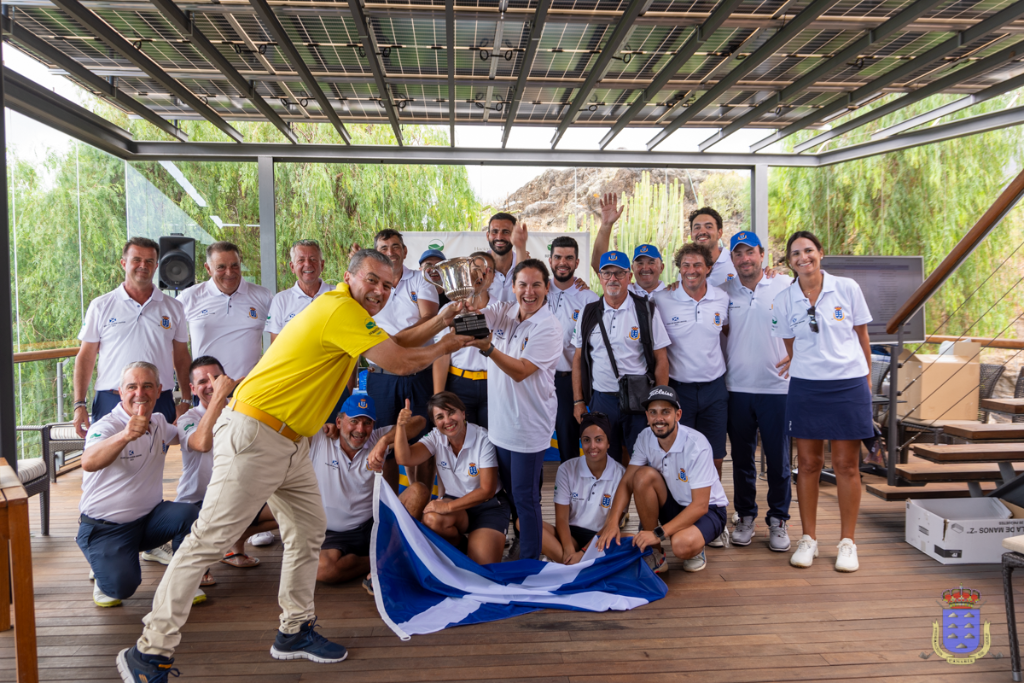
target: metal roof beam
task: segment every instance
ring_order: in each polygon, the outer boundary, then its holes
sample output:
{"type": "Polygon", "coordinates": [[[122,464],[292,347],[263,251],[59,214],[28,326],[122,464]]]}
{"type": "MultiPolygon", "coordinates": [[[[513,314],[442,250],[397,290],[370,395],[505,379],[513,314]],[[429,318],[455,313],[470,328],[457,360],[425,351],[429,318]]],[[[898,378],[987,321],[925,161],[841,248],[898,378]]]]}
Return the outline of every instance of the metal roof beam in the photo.
{"type": "Polygon", "coordinates": [[[172,0],[150,0],[170,23],[225,76],[241,97],[248,98],[266,119],[272,123],[293,143],[297,143],[297,137],[287,124],[261,96],[253,85],[245,80],[228,60],[206,37],[188,16],[178,8],[172,0]]]}
{"type": "Polygon", "coordinates": [[[837,3],[839,0],[815,0],[783,27],[779,30],[751,55],[741,60],[736,60],[735,66],[709,90],[695,102],[686,107],[679,115],[647,143],[647,150],[653,150],[674,132],[709,106],[745,75],[774,55],[813,21],[837,3]]]}
{"type": "Polygon", "coordinates": [[[55,64],[82,83],[86,84],[96,94],[120,108],[127,109],[169,135],[181,141],[188,141],[188,136],[180,129],[119,89],[113,84],[94,74],[73,59],[17,24],[12,17],[2,17],[3,30],[8,42],[12,42],[44,58],[51,64],[55,64]]]}
{"type": "Polygon", "coordinates": [[[525,90],[530,72],[535,58],[547,16],[552,0],[539,0],[531,26],[526,50],[521,64],[519,73],[508,109],[502,135],[502,148],[505,148],[525,90]]]}
{"type": "Polygon", "coordinates": [[[450,146],[455,147],[456,95],[455,76],[456,68],[454,42],[455,44],[455,21],[454,0],[446,0],[446,52],[447,56],[449,117],[450,135],[450,146]]]}
{"type": "Polygon", "coordinates": [[[1022,52],[1022,45],[1019,43],[980,60],[972,62],[948,75],[890,102],[875,108],[864,114],[820,134],[796,146],[794,152],[799,153],[820,145],[830,140],[943,91],[949,87],[978,76],[986,72],[999,67],[1019,56],[1022,52]]]}
{"type": "Polygon", "coordinates": [[[740,0],[721,0],[704,23],[694,30],[669,62],[657,73],[652,81],[634,101],[627,110],[616,122],[600,142],[600,149],[604,149],[643,109],[649,102],[653,100],[702,45],[728,18],[734,9],[740,4],[740,0]]]}
{"type": "Polygon", "coordinates": [[[796,121],[780,131],[750,146],[750,152],[756,152],[805,128],[842,111],[850,106],[875,95],[884,88],[959,49],[998,29],[1024,14],[1024,0],[1020,0],[964,31],[960,32],[914,59],[904,62],[895,68],[843,97],[837,98],[827,105],[796,121]]]}
{"type": "MultiPolygon", "coordinates": [[[[391,93],[386,81],[383,67],[380,60],[379,50],[375,38],[370,30],[369,21],[365,14],[360,0],[348,0],[348,4],[351,10],[353,19],[359,33],[363,49],[369,62],[370,68],[384,108],[399,146],[403,146],[403,138],[396,108],[392,100],[391,93]]],[[[266,2],[266,0],[251,0],[254,1],[266,2]]]]}
{"type": "Polygon", "coordinates": [[[300,76],[308,92],[314,97],[323,113],[331,122],[345,143],[351,144],[351,136],[338,116],[333,106],[317,83],[315,79],[270,6],[266,0],[250,0],[250,4],[263,25],[274,38],[283,53],[285,58],[300,76]]]}
{"type": "Polygon", "coordinates": [[[703,152],[774,109],[806,91],[821,79],[837,69],[845,67],[848,61],[855,58],[873,44],[877,43],[904,28],[927,11],[947,0],[919,0],[875,29],[867,32],[833,57],[826,60],[782,90],[768,97],[751,110],[719,132],[700,143],[699,150],[703,152]]]}
{"type": "Polygon", "coordinates": [[[231,126],[214,110],[169,75],[150,57],[135,47],[131,43],[93,12],[85,7],[77,0],[53,0],[53,3],[99,39],[117,52],[124,58],[135,65],[236,142],[243,142],[243,136],[231,126]]]}
{"type": "MultiPolygon", "coordinates": [[[[636,19],[649,8],[653,0],[631,0],[594,64],[590,68],[585,82],[577,91],[576,95],[563,115],[562,119],[551,141],[552,148],[556,147],[567,129],[573,122],[598,81],[603,78],[611,64],[612,59],[616,57],[623,43],[627,41],[633,30],[636,19]]],[[[589,61],[589,55],[585,58],[589,61]]]]}
{"type": "Polygon", "coordinates": [[[503,38],[505,18],[505,11],[507,10],[508,0],[501,0],[499,4],[499,10],[501,13],[496,23],[489,65],[488,84],[485,93],[483,116],[483,121],[486,123],[489,119],[491,108],[491,102],[494,92],[494,87],[493,82],[497,75],[498,59],[495,58],[502,53],[500,49],[503,38]]]}

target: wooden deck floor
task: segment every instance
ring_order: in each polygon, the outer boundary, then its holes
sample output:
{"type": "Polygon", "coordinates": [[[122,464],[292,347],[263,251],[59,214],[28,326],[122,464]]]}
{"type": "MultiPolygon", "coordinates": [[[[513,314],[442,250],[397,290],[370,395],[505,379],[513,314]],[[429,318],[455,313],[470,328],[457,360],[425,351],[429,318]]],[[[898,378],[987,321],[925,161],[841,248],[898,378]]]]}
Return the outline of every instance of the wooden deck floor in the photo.
{"type": "MultiPolygon", "coordinates": [[[[337,665],[275,661],[267,653],[276,631],[281,543],[253,551],[263,561],[257,569],[241,570],[221,565],[213,569],[218,585],[208,589],[209,600],[193,610],[175,659],[184,680],[271,683],[327,681],[358,683],[431,681],[642,682],[836,681],[979,682],[1011,680],[999,565],[944,567],[904,543],[904,506],[864,495],[857,540],[862,570],[849,576],[832,570],[838,541],[838,512],[834,487],[823,486],[820,505],[819,540],[822,554],[811,569],[797,570],[788,565],[789,554],[768,552],[760,519],[754,544],[746,548],[709,549],[706,571],[686,575],[673,557],[665,578],[670,590],[665,600],[625,613],[541,612],[498,623],[458,628],[401,643],[379,619],[373,600],[357,584],[317,587],[317,610],[323,633],[350,648],[349,660],[337,665]],[[931,652],[932,622],[941,617],[937,601],[943,590],[962,583],[983,593],[983,619],[993,622],[991,655],[970,666],[950,665],[931,652]]],[[[143,562],[143,583],[136,595],[117,609],[99,609],[92,604],[88,567],[74,541],[81,471],[63,476],[53,488],[51,536],[33,538],[41,679],[67,681],[116,681],[115,654],[135,641],[164,567],[143,562]]],[[[13,680],[13,638],[10,632],[0,634],[0,681],[13,680]]],[[[172,497],[181,459],[169,456],[164,487],[172,497]]],[[[546,464],[544,500],[550,505],[555,465],[546,464]]],[[[799,538],[798,508],[794,498],[791,537],[799,538]]],[[[38,504],[32,500],[34,533],[38,532],[38,504]]],[[[731,498],[731,477],[726,460],[726,488],[731,498]]],[[[760,505],[764,505],[764,482],[760,482],[760,505]]]]}

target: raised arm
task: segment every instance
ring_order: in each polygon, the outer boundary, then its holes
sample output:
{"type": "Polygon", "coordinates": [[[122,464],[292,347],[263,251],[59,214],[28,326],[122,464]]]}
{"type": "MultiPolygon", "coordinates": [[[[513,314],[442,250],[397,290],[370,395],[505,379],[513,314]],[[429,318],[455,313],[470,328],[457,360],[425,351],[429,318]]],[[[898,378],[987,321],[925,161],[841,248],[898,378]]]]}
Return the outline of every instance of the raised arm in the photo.
{"type": "Polygon", "coordinates": [[[239,382],[223,374],[213,379],[212,373],[209,377],[214,389],[213,394],[206,412],[201,419],[194,432],[188,437],[189,447],[192,451],[205,452],[212,450],[213,444],[213,429],[223,410],[226,406],[228,397],[239,382]]]}
{"type": "Polygon", "coordinates": [[[149,428],[149,417],[142,415],[143,408],[139,406],[136,414],[131,416],[129,421],[125,428],[116,434],[100,442],[85,449],[81,458],[82,469],[87,472],[94,472],[104,469],[115,462],[126,445],[136,440],[146,433],[149,428]]]}
{"type": "Polygon", "coordinates": [[[410,400],[405,399],[405,408],[400,411],[393,429],[380,440],[382,441],[391,436],[397,463],[404,466],[414,466],[422,464],[431,458],[432,454],[424,444],[418,443],[410,445],[408,441],[408,431],[418,429],[412,433],[418,434],[423,429],[424,419],[418,416],[414,418],[411,411],[410,400]]]}
{"type": "Polygon", "coordinates": [[[606,193],[601,201],[600,205],[602,216],[602,222],[598,232],[595,237],[591,258],[591,265],[594,272],[600,273],[600,257],[609,250],[611,232],[614,224],[622,214],[624,207],[617,207],[618,198],[616,193],[606,193]]]}
{"type": "MultiPolygon", "coordinates": [[[[452,334],[447,334],[439,342],[426,346],[416,346],[412,348],[403,348],[391,338],[385,340],[363,353],[364,357],[378,366],[389,372],[400,375],[411,375],[422,370],[433,363],[438,358],[444,355],[449,354],[465,346],[473,338],[452,334]]],[[[426,335],[425,339],[432,338],[426,335]]]]}
{"type": "Polygon", "coordinates": [[[461,303],[449,303],[438,315],[436,302],[425,302],[421,300],[420,305],[421,315],[425,304],[433,305],[435,314],[429,317],[421,317],[419,322],[391,337],[398,345],[406,348],[419,347],[431,340],[438,334],[451,326],[455,315],[463,309],[461,303]]]}

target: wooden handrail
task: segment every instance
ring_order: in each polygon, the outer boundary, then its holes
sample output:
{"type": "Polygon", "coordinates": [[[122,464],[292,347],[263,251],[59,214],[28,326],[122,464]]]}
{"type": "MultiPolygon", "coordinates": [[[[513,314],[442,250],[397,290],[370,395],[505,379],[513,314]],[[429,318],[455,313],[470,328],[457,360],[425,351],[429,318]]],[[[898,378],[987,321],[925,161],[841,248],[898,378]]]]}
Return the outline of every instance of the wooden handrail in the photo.
{"type": "Polygon", "coordinates": [[[76,357],[81,347],[69,347],[65,348],[49,349],[17,353],[13,354],[14,363],[20,363],[43,360],[76,357]]]}
{"type": "Polygon", "coordinates": [[[1024,195],[1024,170],[1009,184],[973,227],[953,248],[947,256],[923,283],[898,310],[886,325],[887,334],[895,334],[901,325],[911,318],[932,296],[994,228],[998,225],[1007,212],[1011,210],[1024,195]]]}
{"type": "Polygon", "coordinates": [[[1024,349],[1024,339],[1001,339],[978,337],[960,337],[945,335],[928,335],[926,338],[926,343],[959,342],[959,341],[980,343],[983,347],[990,348],[1015,349],[1024,349]]]}

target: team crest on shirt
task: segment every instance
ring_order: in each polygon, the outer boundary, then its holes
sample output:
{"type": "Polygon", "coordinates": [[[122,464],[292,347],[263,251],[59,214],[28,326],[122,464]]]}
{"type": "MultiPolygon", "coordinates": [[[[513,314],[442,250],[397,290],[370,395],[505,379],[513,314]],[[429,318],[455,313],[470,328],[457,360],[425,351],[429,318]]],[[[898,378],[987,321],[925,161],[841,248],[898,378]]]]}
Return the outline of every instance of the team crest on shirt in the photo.
{"type": "Polygon", "coordinates": [[[525,350],[525,348],[528,342],[529,337],[527,335],[523,340],[521,346],[521,351],[525,350]]]}
{"type": "Polygon", "coordinates": [[[631,327],[629,334],[629,339],[635,341],[639,339],[639,328],[636,326],[631,327]]]}
{"type": "Polygon", "coordinates": [[[717,311],[714,315],[714,324],[716,327],[720,327],[722,325],[722,321],[721,314],[717,311]]]}
{"type": "Polygon", "coordinates": [[[731,281],[735,279],[735,275],[734,273],[730,273],[729,275],[728,273],[726,280],[727,282],[731,281]]]}
{"type": "Polygon", "coordinates": [[[418,302],[418,298],[417,293],[416,291],[412,291],[410,292],[410,296],[411,300],[415,303],[418,302]]]}
{"type": "Polygon", "coordinates": [[[688,477],[686,472],[684,468],[679,468],[679,472],[678,477],[679,481],[686,483],[688,482],[688,477]]]}
{"type": "Polygon", "coordinates": [[[195,423],[191,422],[184,426],[183,431],[187,432],[193,428],[195,427],[195,423]]]}
{"type": "Polygon", "coordinates": [[[574,322],[578,320],[579,310],[580,309],[575,309],[572,315],[572,319],[574,322]]]}
{"type": "Polygon", "coordinates": [[[468,472],[471,477],[476,477],[480,474],[476,463],[471,462],[469,465],[468,472]]]}
{"type": "Polygon", "coordinates": [[[448,465],[446,461],[440,461],[438,464],[439,467],[444,468],[448,468],[448,465]]]}
{"type": "Polygon", "coordinates": [[[612,495],[606,492],[602,495],[601,502],[601,507],[606,509],[610,508],[612,501],[612,495]]]}
{"type": "Polygon", "coordinates": [[[170,329],[170,320],[168,316],[161,316],[160,326],[165,329],[170,329]]]}
{"type": "Polygon", "coordinates": [[[250,307],[249,310],[249,317],[253,319],[258,319],[258,314],[255,308],[256,307],[250,307]]]}
{"type": "Polygon", "coordinates": [[[836,321],[841,321],[845,319],[845,314],[841,306],[835,306],[834,309],[833,316],[836,321]]]}

